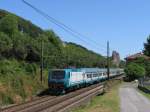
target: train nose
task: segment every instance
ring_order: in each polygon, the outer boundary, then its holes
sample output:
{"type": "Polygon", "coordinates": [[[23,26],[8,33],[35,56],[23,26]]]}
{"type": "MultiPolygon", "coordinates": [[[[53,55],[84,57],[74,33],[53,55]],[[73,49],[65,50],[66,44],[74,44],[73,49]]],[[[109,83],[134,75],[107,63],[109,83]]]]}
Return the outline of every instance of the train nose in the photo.
{"type": "Polygon", "coordinates": [[[52,89],[64,89],[64,82],[50,82],[49,84],[49,88],[52,89]]]}

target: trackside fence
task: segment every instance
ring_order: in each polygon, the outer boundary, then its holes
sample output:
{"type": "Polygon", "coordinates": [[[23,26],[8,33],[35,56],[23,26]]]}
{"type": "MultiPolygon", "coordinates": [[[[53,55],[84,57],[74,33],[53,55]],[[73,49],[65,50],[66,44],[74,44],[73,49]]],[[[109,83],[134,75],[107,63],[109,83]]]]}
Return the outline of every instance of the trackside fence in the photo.
{"type": "Polygon", "coordinates": [[[142,77],[144,78],[140,78],[138,81],[138,88],[144,91],[145,92],[150,94],[150,77],[142,77]]]}

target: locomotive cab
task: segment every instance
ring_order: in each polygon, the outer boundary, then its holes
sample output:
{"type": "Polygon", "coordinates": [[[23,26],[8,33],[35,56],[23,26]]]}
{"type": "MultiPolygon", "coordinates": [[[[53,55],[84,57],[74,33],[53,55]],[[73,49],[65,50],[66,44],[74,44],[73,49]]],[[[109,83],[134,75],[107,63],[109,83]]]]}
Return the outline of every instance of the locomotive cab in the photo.
{"type": "Polygon", "coordinates": [[[50,90],[58,92],[65,90],[66,80],[66,71],[64,69],[61,69],[57,70],[51,70],[49,71],[48,84],[50,90]]]}

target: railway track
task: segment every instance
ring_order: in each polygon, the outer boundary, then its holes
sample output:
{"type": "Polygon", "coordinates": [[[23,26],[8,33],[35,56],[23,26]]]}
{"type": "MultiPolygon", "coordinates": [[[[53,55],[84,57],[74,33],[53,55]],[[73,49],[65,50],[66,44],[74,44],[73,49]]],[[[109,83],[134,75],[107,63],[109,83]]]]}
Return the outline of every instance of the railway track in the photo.
{"type": "Polygon", "coordinates": [[[81,102],[86,101],[92,97],[98,95],[98,94],[103,92],[103,86],[101,86],[103,85],[99,86],[88,91],[84,92],[80,94],[78,94],[72,97],[65,100],[63,100],[55,105],[51,106],[46,109],[45,107],[45,109],[40,111],[41,112],[64,112],[68,111],[73,107],[80,105],[81,102]]]}
{"type": "Polygon", "coordinates": [[[45,96],[38,98],[31,101],[26,102],[18,105],[16,105],[2,109],[1,112],[18,112],[16,111],[20,112],[19,111],[24,109],[30,107],[39,103],[46,102],[44,101],[49,100],[54,98],[57,96],[45,96]]]}
{"type": "MultiPolygon", "coordinates": [[[[73,107],[77,107],[76,106],[80,105],[81,102],[85,102],[90,99],[92,98],[90,97],[96,96],[98,94],[103,92],[104,88],[104,84],[106,82],[104,82],[102,83],[101,83],[89,86],[89,87],[84,88],[74,91],[62,96],[48,96],[42,97],[38,99],[18,105],[17,105],[10,107],[2,109],[2,112],[66,112],[64,111],[69,110],[73,107]]],[[[118,77],[113,79],[118,79],[122,78],[122,76],[120,76],[118,77]]]]}
{"type": "Polygon", "coordinates": [[[57,112],[59,110],[64,108],[64,106],[66,106],[76,101],[78,101],[78,100],[90,95],[90,94],[94,94],[99,92],[100,89],[102,92],[103,86],[102,84],[95,84],[97,85],[93,85],[89,87],[80,89],[75,91],[62,96],[51,96],[38,99],[37,99],[34,101],[29,102],[22,104],[14,106],[7,108],[2,109],[2,112],[39,112],[44,111],[57,112]]]}

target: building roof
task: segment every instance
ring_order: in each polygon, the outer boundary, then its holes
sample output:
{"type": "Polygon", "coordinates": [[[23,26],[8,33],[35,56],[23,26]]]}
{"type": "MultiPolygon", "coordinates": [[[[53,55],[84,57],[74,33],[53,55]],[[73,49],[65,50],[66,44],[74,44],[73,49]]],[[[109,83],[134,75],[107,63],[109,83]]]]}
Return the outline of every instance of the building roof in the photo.
{"type": "Polygon", "coordinates": [[[127,60],[132,60],[136,59],[140,57],[142,57],[146,59],[150,59],[150,57],[147,56],[140,52],[141,53],[137,53],[129,56],[124,59],[127,60]]]}

